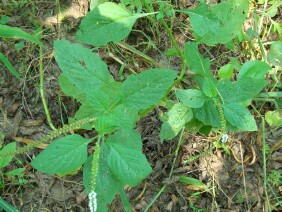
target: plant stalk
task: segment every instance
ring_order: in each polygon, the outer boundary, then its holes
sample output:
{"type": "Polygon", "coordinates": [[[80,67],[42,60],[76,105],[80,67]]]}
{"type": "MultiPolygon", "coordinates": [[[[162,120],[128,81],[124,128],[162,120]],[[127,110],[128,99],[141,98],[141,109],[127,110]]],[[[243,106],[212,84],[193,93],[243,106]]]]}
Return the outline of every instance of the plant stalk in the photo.
{"type": "Polygon", "coordinates": [[[262,135],[263,151],[262,149],[263,157],[263,169],[264,185],[264,191],[268,207],[268,210],[271,211],[269,197],[268,198],[267,185],[267,178],[266,161],[266,149],[265,132],[265,120],[263,116],[262,118],[262,135]]]}
{"type": "Polygon", "coordinates": [[[178,142],[177,147],[175,151],[175,155],[172,166],[170,171],[169,178],[171,178],[173,173],[174,168],[178,154],[180,147],[183,141],[182,139],[183,137],[183,133],[185,128],[182,128],[178,142]]]}
{"type": "Polygon", "coordinates": [[[169,36],[170,39],[172,43],[179,55],[181,59],[182,63],[182,69],[180,75],[176,81],[174,83],[172,87],[176,84],[181,81],[185,73],[186,69],[186,64],[184,55],[182,51],[178,45],[177,44],[173,36],[172,32],[169,28],[166,22],[165,22],[163,18],[159,20],[161,21],[161,22],[169,36]]]}
{"type": "Polygon", "coordinates": [[[16,150],[11,151],[7,153],[0,153],[0,158],[3,158],[11,156],[15,156],[15,155],[24,153],[38,146],[43,143],[45,143],[54,139],[62,134],[64,134],[74,130],[75,129],[79,129],[82,125],[93,122],[97,119],[93,118],[86,118],[81,120],[80,120],[67,126],[65,126],[59,129],[57,129],[48,135],[44,137],[38,141],[36,141],[23,147],[19,148],[16,150]]]}
{"type": "Polygon", "coordinates": [[[40,79],[40,93],[42,101],[42,102],[46,116],[48,123],[52,130],[56,130],[56,129],[53,124],[51,118],[47,104],[44,94],[44,82],[43,65],[43,57],[42,48],[40,45],[39,54],[40,52],[39,63],[40,79]]]}

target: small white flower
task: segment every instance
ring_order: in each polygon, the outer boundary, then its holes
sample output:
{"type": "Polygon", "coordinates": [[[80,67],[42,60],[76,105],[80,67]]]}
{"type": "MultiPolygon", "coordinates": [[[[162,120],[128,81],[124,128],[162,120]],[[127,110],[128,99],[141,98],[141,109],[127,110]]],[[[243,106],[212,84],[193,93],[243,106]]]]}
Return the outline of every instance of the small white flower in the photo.
{"type": "Polygon", "coordinates": [[[225,134],[221,137],[221,142],[224,143],[226,143],[227,142],[229,137],[227,136],[229,135],[225,134]]]}
{"type": "Polygon", "coordinates": [[[89,200],[89,208],[91,212],[96,212],[97,210],[97,196],[96,192],[92,191],[91,191],[88,196],[89,200]]]}

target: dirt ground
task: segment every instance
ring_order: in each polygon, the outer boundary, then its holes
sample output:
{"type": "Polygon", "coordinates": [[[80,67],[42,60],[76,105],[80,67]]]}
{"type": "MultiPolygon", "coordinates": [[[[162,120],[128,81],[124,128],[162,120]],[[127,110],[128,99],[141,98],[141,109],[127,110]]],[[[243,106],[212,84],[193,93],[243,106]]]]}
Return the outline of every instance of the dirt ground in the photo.
{"type": "MultiPolygon", "coordinates": [[[[255,117],[259,127],[259,132],[247,133],[231,133],[227,145],[231,154],[225,153],[222,149],[218,149],[187,164],[185,160],[213,147],[214,135],[204,136],[200,134],[185,133],[184,140],[177,158],[173,173],[173,178],[168,181],[171,167],[178,140],[160,143],[159,135],[161,124],[158,113],[164,109],[159,107],[138,122],[137,129],[141,133],[143,141],[143,150],[154,172],[138,186],[133,188],[126,188],[128,197],[133,209],[137,211],[143,211],[154,198],[163,186],[168,185],[150,209],[150,212],[168,211],[263,211],[266,205],[263,187],[263,172],[261,118],[255,117]],[[200,180],[208,186],[208,190],[178,182],[178,176],[186,176],[195,178],[200,180]]],[[[55,1],[2,1],[0,5],[0,16],[6,15],[10,17],[8,25],[18,27],[30,33],[42,26],[43,33],[42,40],[47,48],[44,51],[44,81],[45,95],[53,122],[56,127],[61,127],[68,119],[74,115],[79,106],[75,101],[65,96],[59,88],[58,79],[60,70],[53,57],[53,40],[62,39],[74,40],[75,33],[79,26],[80,21],[89,9],[87,0],[60,0],[62,15],[65,16],[58,22],[58,6],[55,1]]],[[[0,39],[0,49],[20,73],[23,79],[19,81],[0,64],[0,131],[5,134],[5,144],[14,141],[18,141],[18,146],[22,146],[26,143],[40,139],[51,131],[46,119],[39,92],[39,49],[31,43],[25,42],[25,46],[21,50],[17,50],[14,45],[21,41],[10,39],[0,39]]],[[[5,172],[18,168],[24,168],[21,178],[3,178],[4,185],[0,190],[1,197],[20,211],[88,211],[88,199],[83,190],[82,171],[74,175],[64,177],[47,175],[32,169],[29,163],[41,150],[35,149],[25,154],[18,155],[9,166],[5,167],[5,172]]],[[[267,167],[268,173],[273,170],[282,171],[282,128],[266,126],[266,140],[271,150],[268,156],[267,167]]],[[[146,22],[138,21],[133,31],[125,41],[149,55],[161,64],[162,60],[157,51],[150,46],[138,45],[146,38],[136,30],[142,30],[151,37],[151,33],[146,28],[146,22]]],[[[221,45],[209,49],[210,56],[218,62],[212,64],[215,69],[227,63],[227,56],[237,57],[242,61],[248,60],[244,54],[228,51],[221,45]]],[[[175,29],[174,34],[179,45],[183,45],[191,39],[192,35],[178,26],[179,22],[185,22],[188,17],[180,16],[175,23],[175,29]]],[[[106,48],[102,48],[97,51],[101,57],[108,65],[110,70],[115,78],[120,66],[113,57],[109,56],[106,48]]],[[[161,35],[154,41],[162,51],[170,47],[169,38],[160,26],[161,35]]],[[[129,66],[139,72],[152,66],[137,56],[129,66]]],[[[123,211],[120,199],[117,197],[109,207],[111,211],[123,211]]],[[[180,9],[196,7],[196,1],[178,1],[180,9]]],[[[282,211],[272,193],[268,192],[273,211],[282,211]]],[[[132,58],[126,49],[120,49],[120,55],[114,55],[121,59],[132,58]]],[[[174,57],[170,62],[172,68],[179,70],[180,60],[174,57]]],[[[265,103],[262,108],[262,114],[274,108],[271,103],[265,103]]],[[[281,202],[282,185],[273,188],[281,202]]],[[[207,50],[203,45],[201,52],[207,50]]],[[[259,108],[263,103],[257,103],[259,108]]],[[[87,135],[88,131],[81,134],[87,135]]]]}

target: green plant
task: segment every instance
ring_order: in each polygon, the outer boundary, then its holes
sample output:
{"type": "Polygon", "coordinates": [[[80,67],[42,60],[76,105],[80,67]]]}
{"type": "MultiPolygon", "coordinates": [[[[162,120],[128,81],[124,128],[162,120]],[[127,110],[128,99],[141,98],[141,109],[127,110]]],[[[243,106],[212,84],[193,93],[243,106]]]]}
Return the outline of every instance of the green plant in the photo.
{"type": "Polygon", "coordinates": [[[229,69],[220,69],[218,73],[220,80],[216,79],[210,69],[210,60],[201,56],[198,50],[197,44],[191,42],[186,44],[184,51],[185,57],[189,68],[195,75],[195,79],[199,89],[180,89],[176,92],[176,96],[180,102],[174,105],[168,112],[168,118],[162,126],[160,135],[162,140],[170,140],[178,134],[181,128],[187,124],[191,127],[199,128],[199,132],[204,127],[210,126],[210,128],[222,128],[223,134],[226,130],[239,131],[257,131],[257,126],[253,117],[246,108],[250,103],[253,97],[255,97],[267,84],[264,78],[267,71],[271,69],[269,65],[260,61],[250,61],[245,63],[241,68],[237,77],[237,81],[233,82],[229,80],[233,74],[233,68],[231,64],[229,69]]]}
{"type": "MultiPolygon", "coordinates": [[[[26,168],[16,168],[10,171],[3,171],[3,168],[6,168],[13,159],[13,155],[0,159],[0,188],[3,189],[7,186],[12,185],[22,185],[26,183],[27,181],[24,176],[23,172],[26,168]],[[9,179],[8,181],[5,179],[9,179]]],[[[16,147],[16,143],[12,142],[7,145],[0,150],[0,154],[10,154],[10,152],[15,151],[16,147]]],[[[0,209],[4,209],[6,211],[17,211],[16,209],[1,198],[0,199],[0,209]]]]}
{"type": "MultiPolygon", "coordinates": [[[[92,117],[96,119],[95,124],[82,126],[86,129],[92,129],[94,126],[100,135],[96,138],[101,142],[100,147],[99,169],[96,181],[96,190],[99,207],[105,210],[106,204],[111,202],[117,192],[125,196],[123,189],[124,185],[128,185],[135,186],[151,172],[151,168],[148,163],[142,152],[141,137],[134,129],[136,121],[141,117],[137,114],[158,102],[164,95],[173,82],[177,74],[175,71],[167,69],[153,69],[141,72],[141,74],[129,76],[123,83],[116,82],[109,73],[105,64],[99,57],[86,48],[76,44],[71,44],[67,41],[57,41],[55,44],[56,55],[55,57],[63,72],[60,78],[60,84],[64,92],[81,102],[81,107],[74,117],[70,121],[80,120],[86,117],[92,117]],[[65,51],[70,53],[66,56],[65,51]],[[76,56],[79,51],[80,57],[76,56]]],[[[84,182],[87,194],[91,192],[91,164],[92,162],[91,157],[85,162],[84,169],[84,182]]],[[[31,164],[41,171],[46,172],[44,168],[46,164],[41,163],[47,159],[45,157],[40,160],[39,156],[31,164]],[[40,169],[37,165],[41,164],[40,169]]],[[[77,147],[71,148],[76,150],[77,154],[86,153],[87,144],[92,140],[85,140],[80,143],[84,143],[83,151],[77,149],[77,147]]],[[[57,152],[55,158],[62,154],[57,152]]],[[[78,169],[83,162],[82,163],[74,169],[78,169]]],[[[46,157],[48,157],[47,147],[46,152],[46,157]]],[[[72,171],[68,169],[64,173],[72,171]]],[[[69,141],[74,140],[70,137],[69,141]]],[[[73,158],[74,154],[69,155],[73,158]]],[[[56,172],[52,170],[51,173],[56,172]]]]}
{"type": "Polygon", "coordinates": [[[210,7],[205,3],[201,3],[198,7],[193,10],[176,10],[176,12],[180,12],[187,13],[190,17],[190,21],[195,38],[201,43],[204,43],[210,45],[214,45],[220,43],[225,44],[229,42],[239,34],[241,30],[241,27],[245,20],[247,16],[249,4],[249,1],[245,0],[228,0],[230,1],[225,1],[211,7],[210,7]]]}
{"type": "Polygon", "coordinates": [[[4,200],[0,197],[0,209],[2,209],[9,212],[18,212],[18,210],[4,200]]]}
{"type": "MultiPolygon", "coordinates": [[[[35,44],[42,45],[42,44],[38,36],[32,35],[29,34],[16,27],[12,27],[5,25],[0,24],[0,37],[6,38],[23,39],[27,40],[28,41],[34,42],[35,44]]],[[[1,53],[0,54],[0,59],[9,71],[18,79],[20,79],[20,75],[6,57],[1,53]]]]}
{"type": "Polygon", "coordinates": [[[272,170],[270,174],[268,175],[267,180],[270,184],[276,187],[280,185],[281,185],[281,179],[282,177],[280,172],[275,170],[272,170]]]}
{"type": "MultiPolygon", "coordinates": [[[[171,104],[167,106],[168,112],[163,118],[163,123],[160,134],[161,140],[171,140],[181,132],[169,178],[171,178],[178,151],[182,142],[182,136],[184,129],[207,134],[212,130],[220,132],[219,139],[223,142],[214,146],[224,148],[224,142],[228,141],[227,131],[256,131],[257,127],[255,120],[247,108],[253,99],[267,84],[264,77],[271,68],[267,63],[257,60],[235,65],[230,58],[230,63],[220,68],[218,72],[218,78],[211,70],[211,62],[209,58],[203,58],[198,49],[199,42],[209,45],[226,44],[236,38],[247,15],[248,7],[248,1],[242,0],[238,1],[230,0],[210,7],[203,3],[193,10],[174,10],[169,7],[160,6],[161,11],[157,17],[163,25],[168,34],[176,52],[180,56],[182,63],[181,71],[177,77],[177,71],[164,68],[152,68],[130,76],[122,82],[115,81],[109,72],[106,65],[98,56],[89,49],[77,44],[64,40],[55,41],[54,45],[55,53],[55,58],[62,72],[59,78],[60,87],[66,95],[75,99],[82,105],[73,117],[69,119],[70,125],[59,129],[55,129],[51,134],[32,144],[15,150],[6,151],[7,146],[0,152],[1,162],[9,154],[11,158],[16,154],[25,152],[39,144],[55,140],[31,162],[32,166],[43,173],[65,175],[75,173],[83,166],[83,180],[86,192],[89,196],[89,206],[92,211],[106,211],[108,203],[112,202],[116,194],[119,194],[126,211],[131,211],[131,207],[127,199],[124,189],[125,185],[136,186],[151,173],[152,169],[145,156],[142,152],[141,136],[135,129],[137,121],[158,105],[163,104],[174,87],[177,91],[172,94],[171,104]],[[165,20],[165,16],[171,16],[175,12],[189,14],[193,32],[197,42],[188,42],[182,51],[174,39],[171,29],[165,20]],[[87,139],[76,133],[56,139],[59,135],[68,133],[76,129],[96,130],[98,135],[92,138],[87,139]],[[196,83],[189,89],[183,89],[181,82],[185,78],[187,65],[196,83]],[[232,80],[234,70],[239,71],[236,81],[232,80]],[[95,150],[88,156],[88,145],[93,146],[95,150]]],[[[137,19],[158,13],[149,10],[149,13],[132,13],[125,5],[108,2],[92,6],[92,9],[82,21],[75,38],[80,42],[99,47],[111,42],[121,45],[120,40],[128,36],[137,19]]],[[[163,192],[167,185],[164,185],[154,200],[163,192]]],[[[212,152],[212,148],[203,154],[212,152]]]]}

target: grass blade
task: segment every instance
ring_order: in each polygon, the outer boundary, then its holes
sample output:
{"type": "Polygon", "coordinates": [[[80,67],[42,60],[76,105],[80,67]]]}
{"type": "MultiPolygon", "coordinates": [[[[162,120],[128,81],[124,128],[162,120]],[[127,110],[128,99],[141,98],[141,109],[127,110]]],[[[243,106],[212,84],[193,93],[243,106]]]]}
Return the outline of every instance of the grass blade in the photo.
{"type": "Polygon", "coordinates": [[[18,210],[4,200],[0,197],[0,209],[4,209],[6,212],[18,212],[18,210]]]}
{"type": "Polygon", "coordinates": [[[0,24],[0,37],[8,38],[23,39],[33,42],[39,45],[43,45],[42,44],[38,37],[29,34],[20,29],[21,28],[13,27],[9,26],[0,24]]]}
{"type": "MultiPolygon", "coordinates": [[[[1,53],[0,54],[0,59],[11,73],[18,79],[20,80],[20,76],[19,74],[13,66],[5,56],[1,53]]],[[[1,33],[1,29],[0,31],[1,33]]]]}

